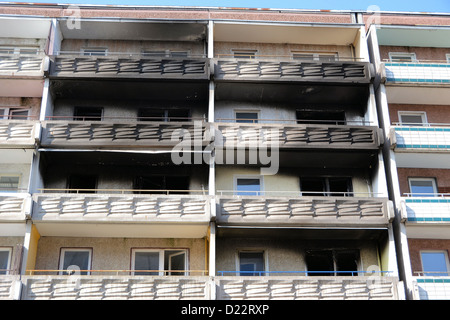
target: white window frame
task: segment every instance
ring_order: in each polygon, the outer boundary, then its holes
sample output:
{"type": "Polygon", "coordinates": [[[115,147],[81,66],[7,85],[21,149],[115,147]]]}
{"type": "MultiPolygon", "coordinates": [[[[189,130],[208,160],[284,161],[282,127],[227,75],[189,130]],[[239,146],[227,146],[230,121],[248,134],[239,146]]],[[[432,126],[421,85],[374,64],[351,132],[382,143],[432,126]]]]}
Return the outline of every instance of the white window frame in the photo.
{"type": "MultiPolygon", "coordinates": [[[[257,116],[257,120],[258,122],[248,122],[251,123],[258,123],[261,120],[260,115],[261,111],[260,110],[256,110],[252,109],[253,110],[238,109],[234,109],[234,118],[236,123],[238,123],[237,120],[238,122],[237,114],[240,113],[255,113],[257,116]]],[[[241,120],[246,120],[244,119],[243,119],[241,120]]]]}
{"type": "Polygon", "coordinates": [[[0,114],[0,119],[10,119],[14,120],[15,119],[11,117],[11,111],[20,111],[18,112],[26,111],[28,112],[27,117],[26,119],[18,119],[21,120],[27,120],[30,115],[31,110],[30,108],[18,107],[0,107],[0,111],[3,110],[3,114],[0,114]]]}
{"type": "MultiPolygon", "coordinates": [[[[447,250],[420,250],[419,253],[420,253],[420,257],[422,272],[424,274],[431,271],[425,271],[423,267],[422,254],[423,253],[443,253],[445,258],[446,266],[446,271],[449,276],[450,274],[450,263],[447,250]]],[[[441,272],[444,273],[446,272],[441,272]]]]}
{"type": "Polygon", "coordinates": [[[323,56],[334,56],[335,60],[335,61],[339,61],[339,56],[338,52],[319,52],[311,51],[313,52],[303,51],[291,51],[292,58],[293,60],[297,60],[298,58],[293,57],[297,54],[299,55],[303,54],[308,55],[312,55],[314,61],[320,61],[320,57],[323,56]]]}
{"type": "MultiPolygon", "coordinates": [[[[8,259],[5,274],[6,275],[10,274],[11,263],[12,259],[12,248],[10,247],[0,247],[0,251],[4,251],[8,252],[8,259]]],[[[1,270],[2,273],[5,270],[1,270]]]]}
{"type": "MultiPolygon", "coordinates": [[[[92,253],[93,249],[91,248],[81,248],[83,247],[78,248],[74,247],[69,247],[71,248],[61,248],[60,254],[59,275],[63,275],[67,272],[63,269],[64,267],[64,263],[65,253],[68,252],[88,252],[89,254],[88,270],[92,270],[92,253]]],[[[90,275],[91,273],[90,271],[86,271],[87,275],[90,275]]]]}
{"type": "MultiPolygon", "coordinates": [[[[402,126],[403,122],[401,117],[404,115],[409,116],[407,115],[414,116],[421,116],[422,120],[422,125],[424,126],[428,124],[427,115],[425,111],[398,111],[398,116],[399,122],[402,126]]],[[[410,126],[414,124],[409,124],[410,126]]]]}
{"type": "Polygon", "coordinates": [[[236,194],[240,192],[237,188],[238,186],[238,179],[258,179],[260,182],[260,189],[259,193],[260,193],[258,196],[262,195],[261,193],[264,193],[264,181],[263,176],[259,175],[234,175],[233,178],[233,188],[234,194],[236,194]]]}
{"type": "Polygon", "coordinates": [[[99,47],[95,47],[89,48],[91,47],[81,48],[82,51],[82,55],[85,56],[90,56],[88,57],[95,56],[108,56],[108,49],[106,48],[99,47]],[[99,55],[93,54],[95,55],[89,54],[85,54],[90,51],[104,51],[105,54],[103,55],[99,55]]]}
{"type": "Polygon", "coordinates": [[[256,59],[258,54],[258,50],[254,49],[233,49],[231,50],[232,56],[233,58],[240,59],[247,59],[251,60],[256,59]],[[242,54],[242,57],[238,56],[242,54]],[[251,55],[252,53],[253,55],[253,56],[251,55]],[[237,57],[235,56],[238,55],[237,57]]]}
{"type": "MultiPolygon", "coordinates": [[[[132,275],[140,276],[140,272],[135,272],[135,256],[136,252],[155,252],[159,254],[158,269],[158,275],[163,276],[166,271],[164,268],[164,260],[166,251],[180,251],[179,255],[181,253],[185,254],[185,270],[189,270],[188,250],[183,248],[165,248],[161,249],[153,248],[133,248],[131,258],[131,265],[132,275]]],[[[179,273],[184,273],[185,276],[187,271],[181,272],[179,273]]],[[[167,271],[169,275],[172,273],[167,271]]],[[[170,259],[169,262],[170,265],[170,259]]]]}
{"type": "Polygon", "coordinates": [[[27,50],[36,50],[36,53],[31,55],[38,55],[40,50],[41,49],[37,46],[29,46],[31,47],[26,46],[22,47],[18,46],[19,47],[14,46],[10,46],[4,45],[6,46],[0,46],[0,49],[11,49],[9,50],[14,52],[9,54],[25,54],[20,52],[22,49],[27,50]]]}
{"type": "Polygon", "coordinates": [[[236,276],[240,276],[241,272],[240,267],[241,263],[240,262],[240,253],[263,253],[264,273],[269,272],[269,267],[268,250],[265,248],[240,248],[236,250],[235,254],[236,272],[236,276]]]}
{"type": "MultiPolygon", "coordinates": [[[[409,190],[412,196],[414,196],[414,192],[413,194],[412,189],[411,182],[414,181],[431,181],[432,183],[433,188],[435,196],[438,192],[436,179],[432,177],[430,178],[422,178],[410,177],[409,179],[408,177],[409,190]]],[[[418,195],[419,198],[422,195],[418,195]]]]}
{"type": "Polygon", "coordinates": [[[416,55],[415,53],[405,52],[389,52],[389,58],[390,62],[396,62],[402,63],[403,62],[407,63],[410,62],[412,63],[417,62],[416,55]],[[411,61],[395,61],[395,56],[409,56],[411,57],[411,61]],[[393,60],[394,58],[394,61],[393,60]]]}
{"type": "Polygon", "coordinates": [[[15,173],[10,174],[4,173],[5,174],[0,174],[0,180],[3,177],[18,177],[18,181],[17,190],[5,190],[0,192],[18,192],[20,188],[21,184],[22,175],[20,174],[13,174],[15,173]]]}
{"type": "Polygon", "coordinates": [[[450,63],[450,53],[446,54],[446,62],[449,63],[450,63]]]}

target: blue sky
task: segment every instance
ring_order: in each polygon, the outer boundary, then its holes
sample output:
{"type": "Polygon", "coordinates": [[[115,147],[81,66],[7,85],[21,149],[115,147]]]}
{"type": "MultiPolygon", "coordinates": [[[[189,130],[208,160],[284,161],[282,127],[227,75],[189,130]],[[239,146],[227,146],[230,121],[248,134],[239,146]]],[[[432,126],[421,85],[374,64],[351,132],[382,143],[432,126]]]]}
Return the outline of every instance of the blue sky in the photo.
{"type": "Polygon", "coordinates": [[[261,8],[292,9],[308,9],[341,10],[365,10],[372,6],[377,6],[382,11],[398,11],[421,12],[433,12],[450,13],[450,0],[306,0],[210,0],[58,0],[60,1],[50,0],[31,0],[28,2],[41,3],[87,4],[132,5],[145,5],[156,6],[160,5],[171,6],[195,6],[218,7],[238,7],[261,8]]]}

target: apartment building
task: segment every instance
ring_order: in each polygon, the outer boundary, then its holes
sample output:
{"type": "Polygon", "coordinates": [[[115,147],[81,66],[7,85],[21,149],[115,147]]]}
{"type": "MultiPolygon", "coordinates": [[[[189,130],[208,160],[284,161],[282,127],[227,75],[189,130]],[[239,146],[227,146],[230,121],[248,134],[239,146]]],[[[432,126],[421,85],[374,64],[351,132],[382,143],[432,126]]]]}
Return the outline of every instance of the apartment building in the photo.
{"type": "Polygon", "coordinates": [[[448,118],[450,113],[449,42],[449,29],[444,25],[433,25],[429,22],[420,26],[402,25],[388,25],[371,26],[369,40],[373,58],[378,68],[377,75],[379,109],[386,136],[386,160],[389,164],[388,176],[391,181],[393,199],[397,208],[398,228],[398,244],[403,272],[409,298],[424,300],[449,298],[449,262],[448,258],[449,242],[449,214],[448,197],[449,175],[448,118]]]}
{"type": "MultiPolygon", "coordinates": [[[[441,38],[449,30],[443,25],[434,39],[437,49],[431,49],[430,39],[413,26],[399,30],[409,36],[397,35],[395,27],[371,26],[364,13],[194,8],[77,7],[10,3],[0,6],[0,74],[3,117],[1,124],[0,245],[1,297],[5,299],[220,299],[418,299],[429,278],[411,276],[421,250],[445,252],[445,222],[422,223],[419,208],[413,219],[409,218],[412,204],[423,205],[434,198],[403,197],[410,175],[415,175],[421,189],[426,176],[433,174],[443,181],[435,180],[436,193],[445,194],[445,147],[435,151],[400,150],[398,128],[390,120],[410,122],[418,108],[427,113],[427,123],[445,109],[447,87],[433,83],[425,85],[395,80],[395,53],[405,54],[389,42],[394,39],[426,39],[427,48],[414,53],[438,60],[437,54],[447,54],[441,38]],[[395,118],[396,110],[405,112],[405,118],[395,118]],[[425,156],[433,165],[421,168],[425,156]],[[439,241],[430,241],[429,235],[437,236],[441,230],[439,241]],[[432,103],[417,88],[436,99],[432,103]],[[401,161],[409,161],[416,161],[413,168],[401,161]]],[[[398,44],[409,48],[424,47],[414,42],[398,44]]],[[[435,202],[443,209],[445,196],[435,202]]],[[[434,283],[445,279],[440,273],[434,283]]],[[[421,124],[420,129],[434,129],[421,124]]],[[[441,62],[439,70],[448,66],[441,62]]]]}

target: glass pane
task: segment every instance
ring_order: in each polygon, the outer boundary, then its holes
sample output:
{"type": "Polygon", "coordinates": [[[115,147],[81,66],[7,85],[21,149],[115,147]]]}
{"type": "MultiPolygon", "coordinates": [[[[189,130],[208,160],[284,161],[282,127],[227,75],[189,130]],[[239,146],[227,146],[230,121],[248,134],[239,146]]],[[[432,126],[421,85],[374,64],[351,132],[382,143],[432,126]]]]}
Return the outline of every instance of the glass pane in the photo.
{"type": "Polygon", "coordinates": [[[83,52],[84,55],[91,56],[106,56],[106,49],[85,49],[83,52]]]}
{"type": "Polygon", "coordinates": [[[14,48],[10,47],[0,47],[0,54],[14,54],[14,48]]]}
{"type": "Polygon", "coordinates": [[[315,60],[314,58],[314,54],[302,53],[294,53],[293,55],[293,59],[303,61],[308,61],[315,60]]]}
{"type": "Polygon", "coordinates": [[[425,276],[448,276],[447,264],[447,260],[446,256],[444,252],[423,252],[421,254],[423,271],[425,276]]]}
{"type": "Polygon", "coordinates": [[[158,275],[157,269],[158,271],[159,269],[159,252],[135,252],[134,270],[144,270],[141,272],[135,272],[135,275],[158,275]],[[150,270],[157,270],[153,272],[147,272],[150,270]]]}
{"type": "Polygon", "coordinates": [[[416,124],[423,125],[423,119],[421,115],[402,115],[400,117],[401,119],[401,123],[404,125],[413,124],[418,125],[416,124]]]}
{"type": "Polygon", "coordinates": [[[18,190],[19,182],[19,177],[15,176],[1,176],[0,179],[0,190],[3,192],[13,191],[17,191],[18,190]]]}
{"type": "Polygon", "coordinates": [[[174,57],[188,57],[188,52],[171,52],[171,56],[174,57]]]}
{"type": "Polygon", "coordinates": [[[412,62],[413,60],[413,55],[406,54],[402,55],[400,54],[394,54],[396,55],[391,55],[391,61],[394,62],[412,62]]]}
{"type": "Polygon", "coordinates": [[[148,57],[162,57],[166,55],[165,51],[144,51],[142,54],[143,56],[148,57]]]}
{"type": "Polygon", "coordinates": [[[322,54],[320,55],[319,56],[319,60],[322,61],[328,62],[332,62],[336,61],[336,55],[332,54],[322,54]]]}
{"type": "Polygon", "coordinates": [[[10,110],[10,117],[11,119],[22,120],[26,120],[28,117],[28,110],[10,110]]]}
{"type": "Polygon", "coordinates": [[[234,52],[234,58],[239,58],[250,59],[254,59],[256,55],[256,53],[254,52],[247,52],[244,51],[240,52],[234,52]]]}
{"type": "Polygon", "coordinates": [[[434,184],[432,180],[410,180],[411,192],[413,196],[434,196],[435,194],[434,184]]]}
{"type": "Polygon", "coordinates": [[[259,195],[261,190],[260,189],[260,180],[258,179],[239,178],[238,180],[237,178],[237,195],[259,195]]]}
{"type": "Polygon", "coordinates": [[[0,275],[8,274],[7,273],[9,257],[9,251],[0,251],[0,275]]]}
{"type": "Polygon", "coordinates": [[[38,48],[21,48],[20,50],[20,54],[37,55],[38,53],[38,48]]]}
{"type": "MultiPolygon", "coordinates": [[[[168,270],[186,270],[186,252],[184,251],[166,251],[165,254],[165,258],[168,262],[169,263],[165,263],[165,269],[168,270]]],[[[186,273],[184,272],[169,272],[170,275],[183,275],[186,273]]]]}
{"type": "Polygon", "coordinates": [[[240,264],[240,276],[250,276],[263,275],[265,274],[261,271],[265,271],[264,263],[263,252],[242,252],[239,254],[240,264]]]}
{"type": "Polygon", "coordinates": [[[258,113],[254,112],[236,112],[236,122],[239,123],[257,123],[258,121],[258,113]]]}
{"type": "MultiPolygon", "coordinates": [[[[88,251],[65,251],[64,255],[64,259],[63,270],[65,270],[69,267],[71,266],[75,266],[79,267],[80,270],[89,270],[89,266],[90,254],[88,251]]],[[[83,271],[79,273],[83,275],[85,275],[89,273],[87,271],[83,271]]]]}

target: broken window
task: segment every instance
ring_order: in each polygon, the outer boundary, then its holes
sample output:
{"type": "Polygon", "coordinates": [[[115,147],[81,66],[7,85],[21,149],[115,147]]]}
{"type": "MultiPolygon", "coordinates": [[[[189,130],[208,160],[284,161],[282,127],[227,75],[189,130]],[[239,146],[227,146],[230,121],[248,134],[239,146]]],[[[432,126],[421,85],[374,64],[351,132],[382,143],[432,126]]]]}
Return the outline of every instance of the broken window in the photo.
{"type": "Polygon", "coordinates": [[[145,275],[185,275],[187,267],[187,250],[183,249],[182,250],[176,249],[177,250],[169,249],[133,249],[132,254],[132,270],[134,270],[134,275],[140,276],[145,275]]]}
{"type": "Polygon", "coordinates": [[[95,189],[97,188],[97,176],[95,175],[82,175],[77,174],[69,176],[68,181],[67,188],[69,193],[95,193],[95,189]]]}
{"type": "Polygon", "coordinates": [[[352,181],[350,177],[300,177],[300,187],[303,196],[352,196],[353,189],[352,188],[352,181]]]}
{"type": "Polygon", "coordinates": [[[163,193],[169,192],[171,194],[187,194],[189,191],[189,186],[190,180],[188,176],[172,176],[156,175],[154,176],[139,176],[135,178],[134,185],[135,193],[142,194],[158,193],[159,189],[163,193]]]}
{"type": "Polygon", "coordinates": [[[308,274],[310,276],[348,276],[357,275],[359,260],[359,250],[344,250],[335,249],[331,250],[307,250],[305,257],[308,274]]]}
{"type": "Polygon", "coordinates": [[[239,270],[241,276],[253,276],[264,275],[265,268],[264,257],[264,251],[240,251],[239,254],[239,270]]]}
{"type": "Polygon", "coordinates": [[[102,107],[75,107],[74,110],[74,118],[72,119],[79,121],[102,121],[103,109],[102,107]]]}
{"type": "Polygon", "coordinates": [[[346,124],[345,111],[321,110],[296,110],[297,124],[315,124],[342,125],[346,124]]]}
{"type": "Polygon", "coordinates": [[[148,121],[165,122],[190,121],[190,109],[177,108],[171,109],[162,109],[144,108],[140,108],[138,112],[138,119],[141,121],[148,121]]]}

